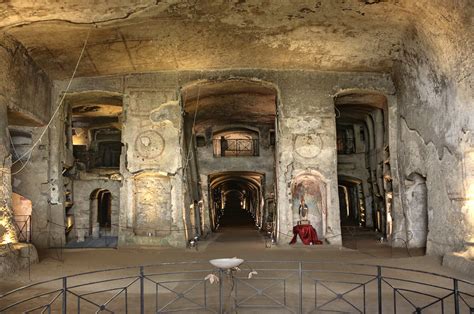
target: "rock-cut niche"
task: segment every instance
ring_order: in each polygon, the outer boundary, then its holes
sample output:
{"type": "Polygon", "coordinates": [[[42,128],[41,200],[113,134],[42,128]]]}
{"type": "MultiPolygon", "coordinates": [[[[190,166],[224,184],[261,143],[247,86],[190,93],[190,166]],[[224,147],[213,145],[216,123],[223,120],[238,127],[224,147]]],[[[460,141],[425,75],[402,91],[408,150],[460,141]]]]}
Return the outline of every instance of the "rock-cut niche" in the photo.
{"type": "Polygon", "coordinates": [[[405,189],[404,198],[407,222],[406,224],[407,228],[407,239],[409,247],[426,247],[428,228],[427,192],[426,178],[417,173],[412,173],[405,179],[405,189]]]}
{"type": "Polygon", "coordinates": [[[304,198],[304,202],[308,207],[308,219],[316,230],[320,238],[323,238],[325,234],[324,230],[326,225],[325,221],[327,210],[327,188],[326,184],[320,176],[312,173],[304,173],[298,175],[292,180],[291,189],[292,198],[291,202],[293,210],[293,218],[295,224],[300,218],[298,212],[298,207],[299,209],[301,199],[304,198]]]}

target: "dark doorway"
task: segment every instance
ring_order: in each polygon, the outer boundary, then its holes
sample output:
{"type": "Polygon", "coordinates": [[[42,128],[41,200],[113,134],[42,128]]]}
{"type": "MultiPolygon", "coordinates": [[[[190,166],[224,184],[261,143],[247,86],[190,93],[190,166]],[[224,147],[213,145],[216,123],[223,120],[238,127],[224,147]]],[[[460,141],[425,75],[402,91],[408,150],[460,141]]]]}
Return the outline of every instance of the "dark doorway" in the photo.
{"type": "Polygon", "coordinates": [[[365,225],[363,207],[360,205],[363,200],[363,196],[360,192],[360,187],[356,184],[349,184],[345,183],[338,186],[339,198],[340,212],[341,226],[361,226],[365,225]]]}
{"type": "Polygon", "coordinates": [[[210,186],[211,192],[210,196],[211,212],[211,218],[214,226],[229,227],[247,226],[253,228],[256,226],[261,227],[264,214],[262,209],[263,189],[264,175],[256,172],[236,171],[231,172],[221,172],[210,176],[210,186]]]}
{"type": "Polygon", "coordinates": [[[97,221],[99,224],[100,228],[110,228],[111,226],[111,199],[112,197],[110,191],[106,190],[104,190],[99,192],[97,199],[98,200],[97,205],[98,203],[97,221]]]}

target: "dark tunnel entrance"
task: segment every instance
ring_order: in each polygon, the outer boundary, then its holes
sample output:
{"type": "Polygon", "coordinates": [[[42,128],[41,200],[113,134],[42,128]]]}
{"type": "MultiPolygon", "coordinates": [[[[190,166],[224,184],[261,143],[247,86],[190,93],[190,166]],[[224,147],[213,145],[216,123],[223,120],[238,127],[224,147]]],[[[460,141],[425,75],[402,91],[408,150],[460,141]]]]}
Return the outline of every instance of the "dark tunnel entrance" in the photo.
{"type": "Polygon", "coordinates": [[[216,230],[228,230],[233,228],[250,229],[254,229],[264,220],[263,201],[263,197],[264,175],[256,172],[238,171],[222,172],[215,174],[209,175],[210,189],[211,220],[216,230]]]}

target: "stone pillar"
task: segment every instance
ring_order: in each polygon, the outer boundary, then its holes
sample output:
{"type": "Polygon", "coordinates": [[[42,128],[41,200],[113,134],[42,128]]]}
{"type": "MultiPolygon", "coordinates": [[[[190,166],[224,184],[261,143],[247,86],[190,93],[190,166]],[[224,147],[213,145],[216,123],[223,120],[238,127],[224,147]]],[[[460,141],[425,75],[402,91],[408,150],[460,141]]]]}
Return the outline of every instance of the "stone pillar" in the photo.
{"type": "Polygon", "coordinates": [[[0,103],[0,163],[1,161],[0,170],[0,176],[1,174],[0,184],[0,244],[7,243],[13,243],[17,242],[17,235],[13,223],[13,214],[11,204],[11,197],[12,193],[11,182],[11,160],[8,128],[7,107],[4,103],[0,103]]]}
{"type": "MultiPolygon", "coordinates": [[[[50,205],[48,215],[47,213],[48,225],[48,247],[61,247],[65,245],[65,233],[64,229],[65,223],[64,194],[64,190],[62,172],[62,159],[64,148],[64,138],[63,140],[64,129],[63,114],[60,112],[55,118],[48,131],[49,131],[49,201],[50,205]]],[[[52,103],[58,105],[59,103],[58,98],[60,97],[60,93],[55,93],[55,99],[53,99],[52,103]]],[[[53,111],[57,108],[53,105],[52,110],[53,111]]]]}
{"type": "Polygon", "coordinates": [[[208,183],[208,177],[205,175],[200,175],[201,188],[201,192],[202,198],[199,202],[199,206],[201,210],[201,217],[202,221],[201,222],[204,235],[206,235],[211,232],[212,228],[211,217],[211,212],[210,214],[211,206],[213,204],[209,204],[208,183]]]}
{"type": "Polygon", "coordinates": [[[464,243],[467,248],[472,256],[474,256],[474,136],[470,135],[471,133],[468,134],[472,137],[465,149],[463,161],[464,171],[464,176],[463,180],[465,192],[464,200],[464,204],[462,210],[464,217],[464,230],[464,243]]]}

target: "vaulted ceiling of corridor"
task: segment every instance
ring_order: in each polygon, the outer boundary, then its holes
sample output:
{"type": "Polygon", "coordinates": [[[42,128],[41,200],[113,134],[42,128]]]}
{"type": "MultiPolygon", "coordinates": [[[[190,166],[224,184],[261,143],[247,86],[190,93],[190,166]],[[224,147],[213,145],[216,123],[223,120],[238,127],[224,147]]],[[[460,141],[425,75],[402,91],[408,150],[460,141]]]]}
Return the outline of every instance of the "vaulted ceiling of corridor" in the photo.
{"type": "Polygon", "coordinates": [[[367,116],[377,109],[386,109],[387,104],[387,100],[384,95],[376,93],[370,93],[358,91],[346,93],[335,98],[334,102],[336,110],[336,122],[344,124],[358,124],[356,123],[365,124],[367,116]]]}
{"type": "Polygon", "coordinates": [[[222,81],[210,81],[200,82],[184,87],[181,94],[184,105],[184,109],[189,118],[196,121],[194,122],[195,131],[200,132],[209,127],[223,125],[239,124],[246,125],[267,125],[271,126],[275,122],[276,110],[276,90],[271,86],[262,82],[237,79],[231,79],[222,81]]]}
{"type": "Polygon", "coordinates": [[[399,51],[400,41],[407,24],[408,15],[398,0],[336,0],[326,1],[304,0],[295,1],[287,0],[240,0],[230,1],[218,0],[194,1],[172,0],[127,0],[105,1],[56,1],[10,0],[0,3],[0,28],[25,46],[34,60],[54,79],[65,78],[71,75],[84,41],[90,31],[89,43],[78,76],[91,76],[159,70],[230,68],[274,68],[385,71],[390,68],[399,51]]]}
{"type": "Polygon", "coordinates": [[[251,190],[256,191],[261,188],[261,183],[262,175],[258,173],[254,172],[244,171],[231,171],[229,172],[223,172],[214,174],[210,176],[209,180],[211,188],[215,188],[219,187],[225,192],[232,191],[236,191],[251,190]]]}
{"type": "Polygon", "coordinates": [[[83,92],[81,93],[74,93],[67,96],[66,101],[71,105],[72,111],[72,119],[74,127],[98,127],[111,126],[120,130],[121,124],[119,121],[119,116],[122,112],[122,97],[120,94],[99,92],[83,92]]]}

